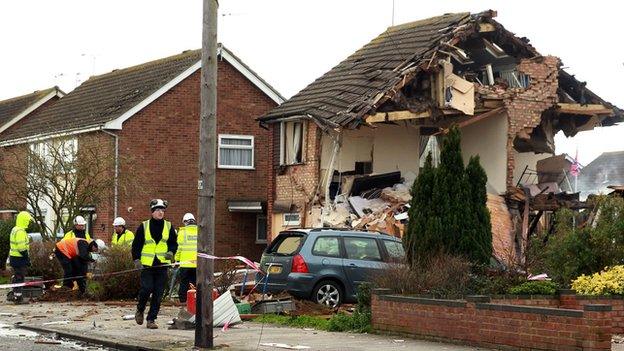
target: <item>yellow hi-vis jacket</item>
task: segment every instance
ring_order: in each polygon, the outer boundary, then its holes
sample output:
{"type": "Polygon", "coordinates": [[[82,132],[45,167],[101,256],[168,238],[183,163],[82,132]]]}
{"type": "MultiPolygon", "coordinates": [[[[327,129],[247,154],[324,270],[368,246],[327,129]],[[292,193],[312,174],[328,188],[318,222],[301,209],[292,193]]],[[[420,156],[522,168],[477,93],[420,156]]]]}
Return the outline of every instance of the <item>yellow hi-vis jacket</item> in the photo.
{"type": "Polygon", "coordinates": [[[23,257],[21,253],[23,251],[29,251],[29,237],[26,231],[28,227],[31,217],[28,212],[22,211],[17,215],[15,227],[12,230],[10,234],[10,256],[17,257],[23,257]]]}
{"type": "MultiPolygon", "coordinates": [[[[63,239],[75,238],[76,236],[73,230],[68,232],[64,235],[63,239]]],[[[85,232],[85,238],[87,241],[91,241],[92,240],[88,232],[85,232]]]]}
{"type": "Polygon", "coordinates": [[[179,228],[177,238],[178,247],[175,258],[177,262],[182,262],[179,267],[186,268],[196,268],[197,266],[196,262],[197,258],[197,245],[198,229],[197,225],[187,225],[187,226],[179,228]]]}
{"type": "Polygon", "coordinates": [[[141,254],[141,263],[145,266],[152,266],[154,262],[155,257],[158,257],[158,260],[165,265],[172,262],[164,258],[168,250],[167,241],[168,240],[171,227],[171,223],[165,220],[163,227],[162,238],[157,245],[155,241],[151,235],[149,227],[149,220],[143,222],[143,226],[145,239],[144,245],[141,254]]]}
{"type": "Polygon", "coordinates": [[[132,245],[134,238],[135,237],[133,232],[126,229],[122,234],[118,234],[114,232],[112,237],[111,244],[112,246],[123,245],[128,245],[128,246],[132,245]]]}

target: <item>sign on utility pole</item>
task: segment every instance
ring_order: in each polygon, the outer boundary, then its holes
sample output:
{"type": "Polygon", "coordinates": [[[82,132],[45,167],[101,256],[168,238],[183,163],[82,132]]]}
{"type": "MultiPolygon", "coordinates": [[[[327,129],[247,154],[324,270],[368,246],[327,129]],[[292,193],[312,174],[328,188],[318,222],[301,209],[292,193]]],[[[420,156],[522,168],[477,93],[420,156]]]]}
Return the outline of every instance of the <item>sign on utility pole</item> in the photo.
{"type": "MultiPolygon", "coordinates": [[[[216,146],[217,78],[217,18],[218,0],[203,0],[202,52],[201,65],[201,102],[199,136],[199,170],[198,193],[198,225],[199,229],[198,246],[198,252],[212,255],[214,251],[215,186],[216,146]]],[[[198,259],[196,313],[195,346],[201,348],[213,348],[213,305],[212,298],[214,261],[210,259],[198,259]]]]}

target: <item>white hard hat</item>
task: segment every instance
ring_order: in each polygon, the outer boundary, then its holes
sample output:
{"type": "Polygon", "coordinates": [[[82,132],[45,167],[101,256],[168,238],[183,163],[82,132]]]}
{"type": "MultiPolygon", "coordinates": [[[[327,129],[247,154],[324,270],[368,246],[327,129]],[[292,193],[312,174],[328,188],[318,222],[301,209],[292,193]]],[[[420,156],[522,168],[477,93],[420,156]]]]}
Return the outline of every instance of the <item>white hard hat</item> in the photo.
{"type": "Polygon", "coordinates": [[[150,207],[151,211],[153,211],[158,208],[166,209],[168,204],[167,201],[165,201],[161,199],[152,199],[150,203],[150,207]]]}
{"type": "Polygon", "coordinates": [[[107,247],[104,241],[100,239],[95,239],[95,243],[97,244],[98,248],[98,250],[102,251],[103,250],[107,248],[107,247]]]}
{"type": "Polygon", "coordinates": [[[87,224],[85,218],[79,215],[74,218],[74,225],[85,225],[87,224]]]}
{"type": "Polygon", "coordinates": [[[113,222],[113,226],[126,226],[126,224],[125,220],[121,217],[116,217],[113,222]]]}
{"type": "Polygon", "coordinates": [[[191,221],[195,221],[195,218],[193,214],[191,213],[187,213],[185,214],[184,214],[183,218],[183,222],[191,221]]]}

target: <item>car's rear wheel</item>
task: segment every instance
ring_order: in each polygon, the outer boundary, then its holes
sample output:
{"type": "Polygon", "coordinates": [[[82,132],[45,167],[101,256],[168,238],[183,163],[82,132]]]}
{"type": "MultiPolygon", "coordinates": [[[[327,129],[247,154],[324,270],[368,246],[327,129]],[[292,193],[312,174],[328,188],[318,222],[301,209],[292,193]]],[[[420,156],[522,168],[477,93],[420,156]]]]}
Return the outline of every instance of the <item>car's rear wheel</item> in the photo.
{"type": "Polygon", "coordinates": [[[325,280],[318,283],[313,291],[312,297],[314,302],[325,305],[329,307],[334,308],[340,305],[343,301],[343,295],[344,295],[342,287],[334,281],[329,280],[325,280]]]}

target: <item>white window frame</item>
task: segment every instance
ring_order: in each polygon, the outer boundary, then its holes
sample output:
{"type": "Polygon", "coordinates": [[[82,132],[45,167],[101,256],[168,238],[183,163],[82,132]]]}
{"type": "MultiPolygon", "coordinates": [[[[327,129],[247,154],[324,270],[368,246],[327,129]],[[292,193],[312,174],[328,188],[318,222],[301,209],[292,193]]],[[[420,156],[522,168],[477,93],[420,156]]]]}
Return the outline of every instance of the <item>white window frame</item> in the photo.
{"type": "Polygon", "coordinates": [[[300,213],[296,212],[291,212],[293,213],[284,213],[282,214],[283,218],[283,226],[285,227],[300,226],[301,224],[301,217],[300,213]],[[290,221],[286,219],[288,215],[296,215],[298,218],[298,220],[290,220],[290,221]]]}
{"type": "Polygon", "coordinates": [[[305,163],[306,159],[306,150],[307,128],[307,122],[304,120],[293,120],[291,121],[284,121],[280,123],[280,165],[296,165],[305,163]],[[288,163],[286,160],[286,125],[289,123],[301,123],[302,127],[301,138],[301,160],[298,162],[288,163]]]}
{"type": "Polygon", "coordinates": [[[256,244],[265,244],[269,241],[267,240],[268,236],[268,232],[265,233],[265,239],[260,239],[259,236],[260,232],[259,231],[259,223],[261,219],[265,219],[265,230],[268,230],[268,219],[266,215],[257,215],[256,218],[256,244]]]}
{"type": "Polygon", "coordinates": [[[251,170],[255,169],[255,145],[254,136],[248,135],[219,134],[218,139],[218,148],[217,152],[218,162],[218,168],[223,169],[234,169],[251,170]],[[245,166],[223,165],[221,162],[220,152],[222,148],[229,149],[236,149],[251,150],[251,166],[245,166]],[[229,139],[250,140],[252,145],[222,145],[222,139],[229,139]]]}

